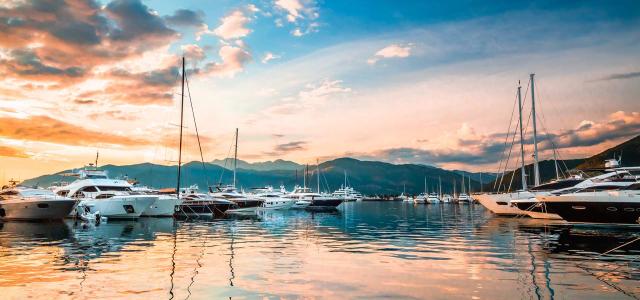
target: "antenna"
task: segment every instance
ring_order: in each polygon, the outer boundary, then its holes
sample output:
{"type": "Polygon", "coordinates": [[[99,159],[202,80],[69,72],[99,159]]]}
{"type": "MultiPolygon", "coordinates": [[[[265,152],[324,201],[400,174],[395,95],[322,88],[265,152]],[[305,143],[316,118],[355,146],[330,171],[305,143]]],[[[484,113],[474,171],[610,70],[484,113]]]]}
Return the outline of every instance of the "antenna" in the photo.
{"type": "Polygon", "coordinates": [[[97,149],[96,152],[95,166],[97,169],[98,165],[99,152],[97,149]]]}

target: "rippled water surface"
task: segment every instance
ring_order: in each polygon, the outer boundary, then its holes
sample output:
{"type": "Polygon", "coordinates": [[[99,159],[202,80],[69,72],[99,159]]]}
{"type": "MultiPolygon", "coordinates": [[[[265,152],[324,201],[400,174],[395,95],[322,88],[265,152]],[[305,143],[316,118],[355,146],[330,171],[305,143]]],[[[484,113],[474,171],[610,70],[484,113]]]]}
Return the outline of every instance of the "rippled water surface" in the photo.
{"type": "Polygon", "coordinates": [[[599,254],[640,236],[638,228],[595,227],[554,225],[533,220],[496,218],[478,205],[412,205],[403,203],[364,202],[343,204],[338,212],[313,214],[305,211],[275,211],[263,213],[256,217],[184,221],[145,218],[137,221],[112,221],[96,226],[84,226],[71,222],[42,224],[9,222],[0,224],[0,299],[100,298],[191,299],[318,298],[339,299],[354,298],[425,299],[631,299],[640,297],[640,241],[603,256],[599,254]]]}

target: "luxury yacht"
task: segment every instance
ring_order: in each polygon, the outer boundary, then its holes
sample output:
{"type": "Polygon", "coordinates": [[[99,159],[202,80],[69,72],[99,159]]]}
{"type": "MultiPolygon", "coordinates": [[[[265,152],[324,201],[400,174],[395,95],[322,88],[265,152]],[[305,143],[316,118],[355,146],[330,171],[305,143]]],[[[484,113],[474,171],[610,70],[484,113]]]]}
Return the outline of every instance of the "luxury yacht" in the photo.
{"type": "Polygon", "coordinates": [[[413,202],[417,204],[426,204],[427,202],[428,195],[425,193],[421,193],[413,199],[413,202]]]}
{"type": "Polygon", "coordinates": [[[330,196],[324,196],[318,193],[312,192],[309,188],[303,187],[296,187],[292,193],[285,196],[290,199],[297,200],[293,207],[296,208],[304,208],[310,210],[324,210],[333,209],[337,208],[344,200],[339,198],[330,196]]]}
{"type": "Polygon", "coordinates": [[[459,194],[457,199],[456,199],[458,203],[469,203],[473,202],[473,199],[467,194],[463,192],[459,194]]]}
{"type": "Polygon", "coordinates": [[[220,198],[216,198],[204,193],[200,193],[197,185],[191,185],[189,188],[180,188],[180,196],[182,203],[177,206],[175,214],[176,217],[194,217],[207,216],[205,217],[221,216],[230,209],[237,208],[237,204],[229,200],[220,198]]]}
{"type": "Polygon", "coordinates": [[[141,216],[154,217],[172,217],[178,209],[178,207],[183,201],[176,196],[175,189],[168,193],[164,193],[159,190],[153,189],[143,186],[134,186],[130,189],[132,189],[133,193],[145,195],[154,195],[159,198],[153,203],[143,212],[141,216]]]}
{"type": "Polygon", "coordinates": [[[622,188],[612,185],[603,185],[584,188],[576,190],[570,193],[555,195],[540,196],[536,198],[542,202],[548,211],[559,215],[568,222],[605,223],[632,224],[640,224],[640,183],[635,183],[622,188]]]}
{"type": "Polygon", "coordinates": [[[56,190],[56,194],[63,197],[68,197],[79,200],[78,208],[85,211],[76,213],[94,213],[99,212],[101,216],[112,218],[137,218],[159,198],[155,195],[138,195],[132,192],[132,185],[125,180],[111,179],[108,178],[106,171],[97,169],[92,164],[77,173],[78,179],[66,186],[60,188],[56,190]]]}
{"type": "Polygon", "coordinates": [[[258,188],[253,190],[253,197],[263,200],[262,206],[257,209],[262,210],[282,210],[291,208],[295,203],[295,201],[291,199],[285,197],[286,191],[282,185],[280,191],[276,191],[271,187],[269,186],[264,188],[258,188]]]}
{"type": "Polygon", "coordinates": [[[356,191],[351,187],[347,187],[341,186],[341,188],[333,192],[331,196],[339,198],[342,198],[344,202],[357,201],[361,201],[363,197],[360,193],[356,191]]]}
{"type": "Polygon", "coordinates": [[[542,219],[562,219],[562,217],[549,211],[546,206],[536,198],[542,196],[564,194],[587,188],[608,189],[616,189],[633,184],[637,180],[627,170],[612,170],[610,172],[589,178],[585,180],[580,176],[573,176],[566,179],[556,180],[549,183],[534,187],[527,191],[520,191],[514,199],[510,200],[510,206],[520,209],[519,214],[526,215],[533,218],[542,219]]]}
{"type": "Polygon", "coordinates": [[[441,202],[441,200],[438,195],[437,193],[430,193],[427,198],[427,203],[432,204],[436,204],[441,202]]]}
{"type": "Polygon", "coordinates": [[[224,187],[217,187],[215,192],[211,191],[209,195],[215,198],[220,198],[228,200],[234,202],[237,206],[227,210],[226,213],[251,213],[256,211],[260,207],[262,207],[265,200],[260,198],[248,196],[243,193],[239,193],[233,185],[228,185],[224,187]]]}
{"type": "Polygon", "coordinates": [[[453,198],[452,196],[448,194],[444,194],[444,196],[443,194],[440,200],[444,203],[448,203],[453,202],[453,198]]]}
{"type": "Polygon", "coordinates": [[[0,220],[57,220],[62,219],[68,215],[73,209],[77,202],[76,200],[56,195],[51,190],[43,189],[29,188],[15,185],[15,183],[11,186],[4,187],[0,192],[0,220]]]}

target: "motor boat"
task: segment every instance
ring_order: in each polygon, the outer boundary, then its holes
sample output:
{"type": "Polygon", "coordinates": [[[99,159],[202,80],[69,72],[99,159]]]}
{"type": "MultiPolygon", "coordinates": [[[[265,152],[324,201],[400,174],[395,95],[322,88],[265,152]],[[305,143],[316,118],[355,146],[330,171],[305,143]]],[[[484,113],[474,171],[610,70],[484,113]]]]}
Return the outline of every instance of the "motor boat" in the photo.
{"type": "Polygon", "coordinates": [[[546,206],[547,210],[560,216],[565,220],[569,222],[592,223],[640,224],[640,183],[635,183],[621,188],[614,185],[603,185],[584,188],[573,191],[569,193],[541,196],[535,197],[546,206]]]}
{"type": "Polygon", "coordinates": [[[473,200],[470,195],[467,194],[463,192],[459,194],[457,199],[455,200],[459,203],[469,203],[473,202],[473,200]]]}
{"type": "Polygon", "coordinates": [[[255,197],[263,200],[262,206],[257,209],[260,210],[285,210],[291,208],[295,204],[294,200],[284,197],[286,191],[282,185],[279,192],[274,190],[270,185],[269,187],[254,189],[253,197],[255,197]]]}
{"type": "Polygon", "coordinates": [[[426,199],[427,203],[432,204],[437,204],[441,202],[441,201],[437,193],[430,193],[426,199]]]}
{"type": "Polygon", "coordinates": [[[54,194],[52,191],[45,189],[31,188],[18,186],[14,185],[5,187],[0,191],[0,220],[60,220],[67,216],[74,208],[78,200],[76,200],[54,194]]]}
{"type": "Polygon", "coordinates": [[[162,192],[159,190],[149,188],[145,186],[132,186],[132,192],[136,194],[149,195],[155,195],[159,198],[153,203],[143,212],[141,216],[150,217],[172,217],[175,213],[182,202],[177,196],[174,189],[169,192],[162,192]]]}
{"type": "Polygon", "coordinates": [[[421,193],[413,199],[413,202],[416,204],[426,204],[427,202],[428,195],[425,193],[421,193]]]}
{"type": "Polygon", "coordinates": [[[545,184],[531,188],[528,192],[523,192],[519,194],[519,198],[510,200],[510,205],[521,210],[520,214],[523,214],[533,218],[542,219],[562,219],[561,216],[549,212],[546,206],[537,199],[538,196],[557,195],[571,193],[575,191],[587,188],[598,189],[618,189],[633,184],[637,180],[635,176],[623,168],[607,169],[608,172],[600,175],[585,179],[581,176],[574,176],[564,179],[551,181],[550,183],[545,184]]]}
{"type": "Polygon", "coordinates": [[[442,196],[440,200],[444,203],[448,203],[453,202],[453,197],[451,195],[446,194],[442,195],[442,196]]]}
{"type": "Polygon", "coordinates": [[[302,187],[295,187],[293,192],[286,195],[287,198],[292,199],[296,201],[292,208],[304,208],[308,210],[327,210],[336,209],[339,205],[343,203],[343,199],[331,196],[325,196],[318,193],[311,192],[310,188],[302,187]]]}
{"type": "Polygon", "coordinates": [[[215,198],[219,198],[228,200],[233,202],[237,205],[231,208],[226,211],[227,214],[232,213],[255,213],[259,207],[262,207],[265,200],[260,198],[250,196],[243,193],[239,193],[233,185],[228,185],[224,187],[216,187],[216,191],[210,191],[209,196],[215,198]]]}
{"type": "Polygon", "coordinates": [[[330,195],[338,198],[342,198],[344,202],[358,201],[362,201],[363,197],[360,193],[356,191],[351,187],[347,187],[341,186],[341,188],[335,191],[330,195]]]}
{"type": "Polygon", "coordinates": [[[237,204],[232,201],[226,199],[213,197],[208,194],[199,192],[199,189],[197,185],[191,185],[189,188],[180,188],[180,198],[182,202],[177,206],[175,214],[176,217],[206,217],[223,216],[229,209],[238,208],[237,204]]]}
{"type": "Polygon", "coordinates": [[[88,213],[93,214],[99,212],[101,216],[109,218],[124,219],[137,218],[159,198],[155,195],[141,195],[131,192],[132,185],[125,180],[115,179],[110,179],[107,175],[106,171],[98,169],[90,165],[77,173],[78,179],[66,186],[61,187],[56,190],[57,196],[68,197],[78,200],[78,207],[80,207],[85,211],[76,211],[76,214],[88,213]]]}

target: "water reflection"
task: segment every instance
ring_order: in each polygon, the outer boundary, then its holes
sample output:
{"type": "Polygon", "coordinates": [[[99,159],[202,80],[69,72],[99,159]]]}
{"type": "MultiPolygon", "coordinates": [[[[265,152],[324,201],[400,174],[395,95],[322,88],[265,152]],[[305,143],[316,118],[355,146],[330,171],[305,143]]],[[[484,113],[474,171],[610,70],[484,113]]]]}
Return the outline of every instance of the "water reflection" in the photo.
{"type": "Polygon", "coordinates": [[[86,298],[90,297],[184,299],[283,297],[362,298],[456,298],[551,299],[556,298],[615,299],[640,295],[637,257],[640,253],[640,243],[633,244],[604,256],[598,255],[637,236],[637,228],[574,227],[534,220],[495,218],[477,205],[413,205],[402,203],[365,202],[347,203],[339,212],[313,213],[302,211],[265,211],[256,216],[205,220],[141,219],[137,221],[113,222],[87,226],[69,221],[57,223],[0,223],[0,290],[10,298],[53,297],[86,298]]]}

